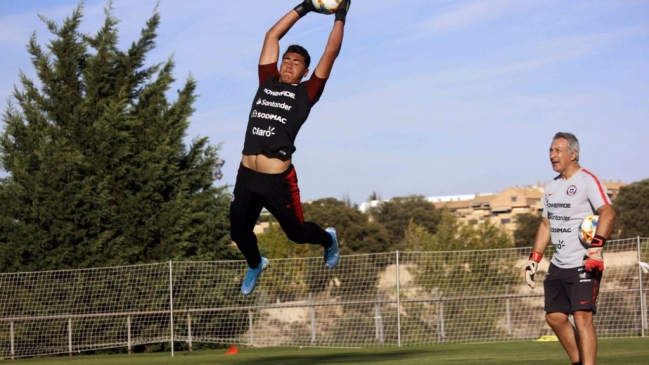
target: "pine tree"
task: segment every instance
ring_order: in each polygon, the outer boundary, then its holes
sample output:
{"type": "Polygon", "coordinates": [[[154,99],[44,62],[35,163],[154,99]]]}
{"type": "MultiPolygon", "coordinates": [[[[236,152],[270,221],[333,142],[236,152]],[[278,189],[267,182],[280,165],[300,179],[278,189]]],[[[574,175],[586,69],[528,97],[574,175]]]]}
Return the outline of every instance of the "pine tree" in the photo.
{"type": "Polygon", "coordinates": [[[195,99],[196,81],[190,76],[172,102],[166,98],[174,81],[172,74],[174,63],[172,59],[150,66],[145,65],[146,56],[154,48],[160,17],[156,10],[143,29],[139,39],[125,51],[118,49],[118,22],[112,15],[112,6],[106,8],[104,25],[92,36],[79,33],[83,8],[81,4],[61,26],[41,16],[54,38],[44,51],[33,34],[28,45],[39,84],[20,73],[21,90],[17,86],[3,116],[5,127],[0,140],[0,167],[10,174],[0,182],[0,271],[56,269],[116,265],[186,259],[217,259],[236,255],[229,245],[228,226],[229,195],[225,187],[213,187],[223,162],[218,156],[219,146],[210,145],[206,137],[196,138],[187,146],[184,141],[195,99]]]}

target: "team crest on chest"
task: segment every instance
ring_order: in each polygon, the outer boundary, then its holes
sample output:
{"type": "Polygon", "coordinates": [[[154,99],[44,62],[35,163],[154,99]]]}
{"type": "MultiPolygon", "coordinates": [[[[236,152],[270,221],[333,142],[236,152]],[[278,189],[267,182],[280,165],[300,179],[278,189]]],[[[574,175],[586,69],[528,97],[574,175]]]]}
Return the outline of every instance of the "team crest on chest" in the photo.
{"type": "Polygon", "coordinates": [[[568,196],[572,196],[576,194],[577,192],[577,187],[574,185],[570,185],[572,186],[569,186],[566,192],[568,196]]]}

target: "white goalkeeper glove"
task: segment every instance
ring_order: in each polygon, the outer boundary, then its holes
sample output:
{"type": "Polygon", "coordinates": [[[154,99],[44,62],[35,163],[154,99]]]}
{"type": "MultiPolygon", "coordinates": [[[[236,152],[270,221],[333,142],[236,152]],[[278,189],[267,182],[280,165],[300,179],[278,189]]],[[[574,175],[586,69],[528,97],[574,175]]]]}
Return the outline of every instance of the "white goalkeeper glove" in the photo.
{"type": "Polygon", "coordinates": [[[540,252],[532,251],[529,256],[529,260],[524,270],[524,274],[526,282],[530,288],[534,289],[536,285],[534,278],[536,272],[538,267],[538,263],[541,261],[542,255],[540,252]]]}
{"type": "Polygon", "coordinates": [[[584,267],[586,271],[590,272],[596,270],[600,272],[604,271],[604,264],[603,259],[602,252],[606,239],[599,235],[595,235],[591,242],[586,254],[584,257],[584,267]]]}

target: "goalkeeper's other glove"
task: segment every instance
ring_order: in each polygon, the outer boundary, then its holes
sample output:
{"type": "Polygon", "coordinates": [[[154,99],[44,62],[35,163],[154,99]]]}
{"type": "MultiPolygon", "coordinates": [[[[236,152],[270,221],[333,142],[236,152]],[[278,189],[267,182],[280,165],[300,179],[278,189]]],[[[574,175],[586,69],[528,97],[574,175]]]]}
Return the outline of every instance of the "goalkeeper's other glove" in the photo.
{"type": "Polygon", "coordinates": [[[298,14],[300,18],[301,18],[308,13],[312,11],[315,11],[315,8],[311,0],[304,0],[303,2],[297,5],[294,9],[298,14]]]}
{"type": "Polygon", "coordinates": [[[536,284],[534,278],[536,272],[538,267],[538,263],[541,261],[542,255],[541,253],[534,251],[530,252],[529,260],[524,271],[525,279],[528,285],[533,289],[535,288],[536,284]]]}
{"type": "Polygon", "coordinates": [[[342,21],[344,25],[346,20],[346,16],[348,11],[351,4],[351,0],[343,0],[339,7],[338,8],[335,13],[335,21],[342,21]]]}
{"type": "Polygon", "coordinates": [[[594,270],[601,272],[604,270],[604,264],[603,259],[602,252],[606,239],[599,235],[595,235],[595,237],[593,238],[585,256],[584,257],[584,267],[586,271],[590,272],[594,270]]]}

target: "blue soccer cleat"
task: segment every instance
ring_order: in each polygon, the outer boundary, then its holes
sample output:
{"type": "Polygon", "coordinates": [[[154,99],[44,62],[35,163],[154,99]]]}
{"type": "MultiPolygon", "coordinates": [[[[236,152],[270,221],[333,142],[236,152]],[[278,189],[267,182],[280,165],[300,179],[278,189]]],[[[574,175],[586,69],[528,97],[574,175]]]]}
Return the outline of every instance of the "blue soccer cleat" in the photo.
{"type": "Polygon", "coordinates": [[[241,291],[242,295],[247,295],[251,294],[254,290],[256,286],[258,278],[262,271],[268,267],[269,263],[268,259],[263,256],[261,262],[256,269],[248,268],[247,272],[242,284],[241,291]]]}
{"type": "Polygon", "coordinates": [[[330,247],[324,249],[324,260],[327,268],[332,269],[338,264],[339,260],[339,248],[336,231],[333,227],[329,227],[324,230],[331,235],[333,243],[330,247]]]}

